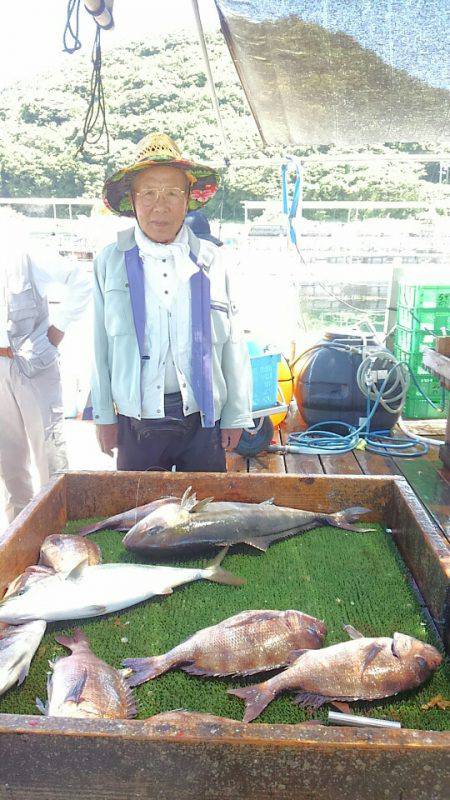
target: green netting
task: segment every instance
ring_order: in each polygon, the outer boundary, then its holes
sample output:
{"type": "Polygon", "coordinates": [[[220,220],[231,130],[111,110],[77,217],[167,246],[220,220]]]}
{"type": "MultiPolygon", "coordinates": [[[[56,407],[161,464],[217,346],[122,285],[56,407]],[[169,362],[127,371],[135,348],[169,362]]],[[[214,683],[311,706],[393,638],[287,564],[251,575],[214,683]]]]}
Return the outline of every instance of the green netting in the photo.
{"type": "MultiPolygon", "coordinates": [[[[73,624],[50,624],[32,665],[28,678],[20,689],[13,689],[0,699],[0,713],[36,713],[35,697],[45,698],[48,661],[67,652],[54,641],[55,631],[70,631],[78,624],[84,629],[96,654],[118,668],[123,658],[161,654],[199,629],[214,624],[227,617],[247,609],[299,609],[326,621],[328,628],[326,645],[347,639],[341,625],[349,622],[368,636],[387,635],[400,631],[436,644],[409,583],[403,564],[390,538],[379,526],[373,534],[359,534],[323,527],[271,546],[266,554],[242,547],[226,556],[224,567],[247,580],[246,586],[235,588],[202,581],[180,587],[170,596],[149,601],[119,613],[73,624]]],[[[160,712],[182,708],[242,719],[244,702],[227,694],[227,688],[258,682],[269,675],[243,679],[211,679],[189,676],[180,670],[174,670],[134,690],[140,719],[160,712]]],[[[354,712],[399,720],[407,728],[446,730],[450,729],[450,712],[434,709],[423,712],[420,707],[438,693],[450,700],[450,668],[446,661],[423,688],[380,702],[354,704],[354,712]]],[[[269,704],[258,721],[272,723],[293,723],[305,720],[310,715],[295,706],[288,694],[269,704]]],[[[121,533],[105,531],[92,537],[101,547],[104,561],[139,561],[134,555],[123,550],[121,533]]],[[[68,523],[66,533],[74,533],[90,520],[68,523]]],[[[172,563],[192,566],[204,564],[204,559],[172,563]]],[[[326,717],[326,710],[320,710],[316,716],[326,717]]]]}

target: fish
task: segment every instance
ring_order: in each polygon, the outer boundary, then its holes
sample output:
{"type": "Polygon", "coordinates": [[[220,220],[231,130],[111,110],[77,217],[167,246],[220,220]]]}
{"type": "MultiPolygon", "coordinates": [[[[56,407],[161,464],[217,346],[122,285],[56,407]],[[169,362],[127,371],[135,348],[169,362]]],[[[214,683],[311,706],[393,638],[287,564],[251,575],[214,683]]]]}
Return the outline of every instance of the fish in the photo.
{"type": "Polygon", "coordinates": [[[276,696],[285,691],[297,691],[294,702],[303,707],[316,709],[326,703],[347,703],[359,700],[378,700],[421,686],[441,663],[443,657],[436,648],[413,637],[397,632],[391,637],[366,638],[360,634],[354,639],[317,650],[307,650],[287,669],[262,683],[242,688],[228,690],[228,693],[245,700],[246,708],[243,721],[249,722],[256,718],[276,696]]]}
{"type": "Polygon", "coordinates": [[[78,531],[78,535],[84,537],[90,534],[104,530],[113,530],[121,532],[126,532],[153,510],[158,508],[162,505],[178,500],[176,497],[168,496],[131,509],[127,511],[112,516],[92,525],[83,527],[78,531]]]}
{"type": "Polygon", "coordinates": [[[137,712],[131,689],[120,671],[114,668],[96,656],[90,648],[89,642],[82,630],[77,628],[71,637],[62,635],[54,637],[58,643],[71,650],[71,655],[62,657],[54,662],[49,662],[52,671],[47,680],[47,701],[45,706],[38,697],[35,702],[39,710],[46,716],[81,718],[94,718],[125,719],[135,717],[137,712]]]}
{"type": "Polygon", "coordinates": [[[215,625],[202,629],[165,654],[148,658],[128,658],[122,663],[135,672],[129,679],[130,686],[135,686],[154,678],[177,666],[189,674],[207,676],[249,675],[281,667],[291,662],[298,650],[321,647],[326,633],[326,626],[322,621],[296,610],[279,611],[273,610],[249,610],[230,617],[215,625]]]}
{"type": "Polygon", "coordinates": [[[46,627],[46,622],[42,620],[37,620],[24,625],[8,626],[0,630],[0,696],[16,683],[20,686],[28,674],[32,659],[43,637],[46,627]]]}
{"type": "Polygon", "coordinates": [[[172,593],[173,588],[182,584],[203,579],[219,583],[240,586],[246,581],[222,569],[220,565],[226,553],[226,548],[206,568],[187,568],[119,563],[90,566],[85,562],[81,562],[69,573],[56,573],[24,588],[0,602],[0,621],[17,624],[36,619],[55,621],[94,617],[126,608],[156,595],[167,595],[172,593]]]}
{"type": "Polygon", "coordinates": [[[44,577],[54,574],[54,570],[43,566],[35,565],[31,565],[22,573],[9,584],[3,599],[5,599],[9,596],[16,593],[25,587],[30,585],[35,582],[40,580],[44,577]]]}
{"type": "Polygon", "coordinates": [[[188,489],[181,499],[156,508],[129,530],[122,542],[128,550],[148,556],[152,554],[190,552],[213,546],[228,546],[244,543],[264,552],[274,542],[319,526],[327,525],[357,532],[371,532],[372,528],[357,528],[352,523],[362,515],[369,512],[367,508],[354,507],[332,514],[306,511],[274,505],[271,500],[261,503],[213,502],[213,498],[206,498],[200,501],[188,489]]]}
{"type": "Polygon", "coordinates": [[[77,535],[67,535],[55,534],[47,537],[42,544],[40,551],[39,565],[50,568],[58,572],[70,572],[79,562],[86,561],[91,566],[101,563],[102,559],[100,547],[93,542],[85,539],[77,535]]]}

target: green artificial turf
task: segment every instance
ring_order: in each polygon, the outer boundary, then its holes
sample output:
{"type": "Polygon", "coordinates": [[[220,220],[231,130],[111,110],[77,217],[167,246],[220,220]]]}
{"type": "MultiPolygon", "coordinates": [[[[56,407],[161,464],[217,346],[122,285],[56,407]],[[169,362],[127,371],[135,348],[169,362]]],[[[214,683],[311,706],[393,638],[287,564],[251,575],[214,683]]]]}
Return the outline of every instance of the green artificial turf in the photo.
{"type": "MultiPolygon", "coordinates": [[[[71,632],[77,623],[84,629],[96,654],[118,668],[123,658],[161,654],[198,630],[244,610],[253,609],[298,609],[325,620],[328,628],[326,646],[347,639],[341,625],[349,622],[367,636],[389,636],[399,631],[436,644],[432,630],[428,628],[395,547],[383,529],[375,526],[375,533],[359,534],[323,527],[272,545],[265,554],[243,546],[226,555],[223,567],[246,579],[246,584],[239,588],[201,581],[178,587],[171,596],[153,599],[119,613],[71,624],[50,623],[23,687],[11,690],[0,699],[0,713],[36,713],[35,696],[46,699],[46,674],[49,660],[67,653],[54,639],[55,631],[71,632]]],[[[242,719],[244,702],[226,693],[227,688],[263,681],[269,674],[248,678],[219,679],[192,677],[180,670],[173,670],[134,690],[140,719],[160,712],[182,708],[242,719]]],[[[422,711],[420,706],[439,694],[450,700],[450,668],[447,660],[422,688],[375,703],[353,703],[355,713],[397,719],[407,728],[446,730],[450,729],[450,712],[437,709],[422,711]]],[[[271,723],[297,723],[312,716],[296,706],[289,695],[285,694],[270,704],[257,721],[271,723]]],[[[104,561],[136,562],[140,560],[122,547],[122,533],[104,531],[90,537],[101,546],[104,561]]],[[[91,520],[84,520],[67,524],[66,533],[73,533],[91,520]]],[[[205,565],[205,559],[171,562],[175,565],[190,566],[205,565]]],[[[326,718],[326,707],[314,715],[326,718]]]]}

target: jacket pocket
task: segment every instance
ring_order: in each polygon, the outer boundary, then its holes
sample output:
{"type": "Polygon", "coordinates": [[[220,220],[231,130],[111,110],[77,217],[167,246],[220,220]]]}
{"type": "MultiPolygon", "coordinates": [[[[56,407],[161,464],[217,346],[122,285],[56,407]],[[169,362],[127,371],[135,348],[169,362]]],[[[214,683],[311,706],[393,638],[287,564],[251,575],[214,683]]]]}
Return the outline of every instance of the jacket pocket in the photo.
{"type": "Polygon", "coordinates": [[[134,325],[129,290],[123,281],[107,282],[105,289],[104,303],[105,307],[105,326],[107,333],[111,336],[118,336],[132,333],[134,329],[134,325]]]}
{"type": "Polygon", "coordinates": [[[212,343],[223,344],[230,338],[230,322],[228,314],[228,304],[216,301],[211,301],[211,325],[212,343]]]}

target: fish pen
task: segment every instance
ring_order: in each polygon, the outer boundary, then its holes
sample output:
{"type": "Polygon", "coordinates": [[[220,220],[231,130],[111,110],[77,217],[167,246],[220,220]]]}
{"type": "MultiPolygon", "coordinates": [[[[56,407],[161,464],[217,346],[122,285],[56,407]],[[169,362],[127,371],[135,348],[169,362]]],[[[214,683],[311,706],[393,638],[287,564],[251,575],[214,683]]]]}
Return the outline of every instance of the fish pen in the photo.
{"type": "MultiPolygon", "coordinates": [[[[37,716],[35,697],[44,699],[48,661],[67,654],[54,638],[80,624],[95,654],[118,669],[126,658],[163,654],[197,631],[247,609],[297,609],[326,621],[326,646],[347,640],[342,626],[349,623],[367,636],[392,636],[396,630],[448,650],[450,641],[450,551],[446,542],[405,481],[395,476],[369,476],[226,474],[68,473],[51,482],[0,539],[1,595],[10,581],[38,559],[40,546],[49,533],[74,533],[90,520],[108,516],[168,495],[179,497],[191,485],[199,498],[258,503],[272,498],[277,505],[330,514],[356,504],[372,509],[359,527],[369,524],[373,532],[359,533],[323,526],[273,544],[265,553],[241,544],[226,554],[224,568],[246,581],[242,587],[228,586],[202,581],[179,587],[169,596],[157,597],[136,606],[93,619],[49,624],[25,683],[0,698],[0,780],[21,798],[126,797],[195,798],[202,785],[202,798],[217,797],[217,785],[223,798],[271,797],[311,800],[329,795],[338,775],[347,799],[389,795],[392,771],[405,797],[444,799],[448,794],[449,771],[450,712],[433,701],[449,695],[450,674],[446,658],[428,682],[417,689],[376,701],[351,703],[354,714],[400,722],[403,730],[338,728],[326,724],[327,711],[306,712],[293,703],[291,694],[284,694],[269,704],[255,722],[243,724],[244,703],[227,690],[252,685],[269,676],[212,678],[190,675],[177,667],[133,690],[138,712],[136,720],[75,719],[37,716]]],[[[141,563],[145,560],[124,549],[120,531],[105,530],[88,537],[100,546],[104,562],[141,563]]],[[[202,567],[218,551],[210,550],[186,561],[152,556],[152,563],[202,567]]]]}

